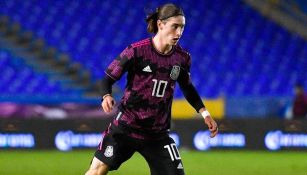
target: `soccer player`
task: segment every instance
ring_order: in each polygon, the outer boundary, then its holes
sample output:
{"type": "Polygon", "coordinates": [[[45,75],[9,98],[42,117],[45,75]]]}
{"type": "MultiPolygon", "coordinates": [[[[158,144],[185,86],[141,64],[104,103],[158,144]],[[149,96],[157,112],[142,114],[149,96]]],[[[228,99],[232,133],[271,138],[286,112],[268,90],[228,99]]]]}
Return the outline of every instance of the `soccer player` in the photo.
{"type": "Polygon", "coordinates": [[[307,117],[307,94],[305,94],[304,89],[304,87],[302,83],[297,83],[295,87],[295,96],[293,106],[293,119],[302,119],[306,117],[307,117]]]}
{"type": "Polygon", "coordinates": [[[204,120],[211,132],[211,137],[214,137],[218,132],[217,124],[211,117],[194,87],[191,81],[190,74],[191,59],[189,53],[184,50],[177,44],[182,35],[185,25],[185,17],[182,9],[173,4],[164,4],[146,18],[148,32],[155,34],[152,38],[148,38],[132,44],[125,49],[108,67],[105,72],[106,76],[103,81],[102,86],[103,100],[101,105],[104,111],[108,113],[112,111],[115,102],[111,94],[111,88],[115,81],[119,80],[124,73],[127,72],[127,82],[124,94],[119,105],[119,111],[117,115],[103,134],[103,138],[96,151],[90,167],[85,175],[102,175],[107,174],[109,170],[117,170],[121,164],[130,158],[137,151],[144,157],[149,165],[151,174],[154,175],[180,175],[184,174],[184,170],[180,155],[172,138],[168,135],[170,126],[171,114],[171,108],[176,81],[178,83],[186,99],[204,118],[204,120]]]}

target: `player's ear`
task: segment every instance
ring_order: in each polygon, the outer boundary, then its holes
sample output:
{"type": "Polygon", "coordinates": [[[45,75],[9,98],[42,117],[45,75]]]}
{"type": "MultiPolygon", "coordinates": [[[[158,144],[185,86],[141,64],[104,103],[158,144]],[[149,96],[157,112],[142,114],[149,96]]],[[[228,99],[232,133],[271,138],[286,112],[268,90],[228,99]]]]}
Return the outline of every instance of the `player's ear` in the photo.
{"type": "Polygon", "coordinates": [[[158,18],[157,23],[158,30],[163,30],[163,27],[164,23],[160,20],[158,18]]]}

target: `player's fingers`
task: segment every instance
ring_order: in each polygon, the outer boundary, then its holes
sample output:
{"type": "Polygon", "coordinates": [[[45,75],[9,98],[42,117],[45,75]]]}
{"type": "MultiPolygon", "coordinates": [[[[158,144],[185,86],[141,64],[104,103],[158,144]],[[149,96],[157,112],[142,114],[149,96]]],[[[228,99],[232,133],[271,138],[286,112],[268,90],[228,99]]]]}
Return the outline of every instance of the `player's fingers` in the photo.
{"type": "Polygon", "coordinates": [[[107,109],[106,102],[103,102],[102,105],[103,111],[106,112],[107,112],[107,109]]]}
{"type": "Polygon", "coordinates": [[[216,124],[214,120],[212,118],[210,121],[210,125],[211,127],[209,129],[211,132],[215,130],[216,128],[216,124]]]}
{"type": "Polygon", "coordinates": [[[111,100],[111,105],[112,107],[111,107],[113,111],[113,106],[114,107],[116,103],[114,99],[111,100]]]}
{"type": "Polygon", "coordinates": [[[103,110],[108,113],[109,112],[111,111],[111,107],[110,109],[108,102],[109,103],[107,99],[103,102],[103,110]]]}
{"type": "Polygon", "coordinates": [[[211,138],[216,136],[218,132],[218,128],[216,122],[213,123],[213,128],[212,128],[210,136],[211,138]]]}
{"type": "Polygon", "coordinates": [[[113,110],[113,105],[114,107],[115,101],[112,99],[111,98],[108,102],[108,106],[110,110],[113,110]]]}
{"type": "Polygon", "coordinates": [[[113,98],[107,100],[107,104],[108,112],[111,112],[113,109],[114,104],[115,106],[115,102],[113,98]]]}
{"type": "Polygon", "coordinates": [[[212,127],[212,125],[211,120],[207,119],[208,117],[205,119],[205,122],[207,125],[209,129],[209,131],[212,127]]]}
{"type": "Polygon", "coordinates": [[[216,136],[218,132],[218,128],[216,128],[216,130],[211,132],[210,137],[212,138],[216,136]]]}
{"type": "Polygon", "coordinates": [[[106,106],[108,110],[110,110],[112,106],[110,101],[107,99],[106,102],[106,106]]]}
{"type": "Polygon", "coordinates": [[[208,129],[211,131],[212,131],[216,130],[217,126],[217,125],[214,120],[211,120],[210,122],[211,126],[212,127],[208,129]]]}
{"type": "Polygon", "coordinates": [[[102,109],[104,110],[104,105],[105,105],[103,101],[101,104],[102,109]]]}

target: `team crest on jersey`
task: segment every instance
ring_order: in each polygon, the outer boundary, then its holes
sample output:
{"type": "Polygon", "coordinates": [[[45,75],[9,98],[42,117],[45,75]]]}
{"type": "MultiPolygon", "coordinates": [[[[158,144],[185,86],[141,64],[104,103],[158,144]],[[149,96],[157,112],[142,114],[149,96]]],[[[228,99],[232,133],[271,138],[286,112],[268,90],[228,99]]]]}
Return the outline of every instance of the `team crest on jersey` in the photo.
{"type": "Polygon", "coordinates": [[[172,80],[177,80],[180,72],[180,66],[177,65],[173,66],[173,67],[171,71],[170,76],[172,80]]]}
{"type": "Polygon", "coordinates": [[[113,146],[107,146],[106,151],[105,149],[104,155],[107,157],[112,157],[113,155],[113,146]]]}

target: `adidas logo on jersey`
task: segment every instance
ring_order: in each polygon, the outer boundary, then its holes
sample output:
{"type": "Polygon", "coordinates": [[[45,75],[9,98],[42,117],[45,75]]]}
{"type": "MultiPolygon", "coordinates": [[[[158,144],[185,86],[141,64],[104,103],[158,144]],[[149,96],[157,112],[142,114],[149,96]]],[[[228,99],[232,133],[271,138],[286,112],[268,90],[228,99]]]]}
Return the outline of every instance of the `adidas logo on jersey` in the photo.
{"type": "Polygon", "coordinates": [[[177,167],[177,169],[183,169],[183,166],[181,162],[180,162],[177,167]]]}
{"type": "Polygon", "coordinates": [[[149,65],[144,68],[143,69],[144,72],[152,72],[152,71],[149,65]]]}

